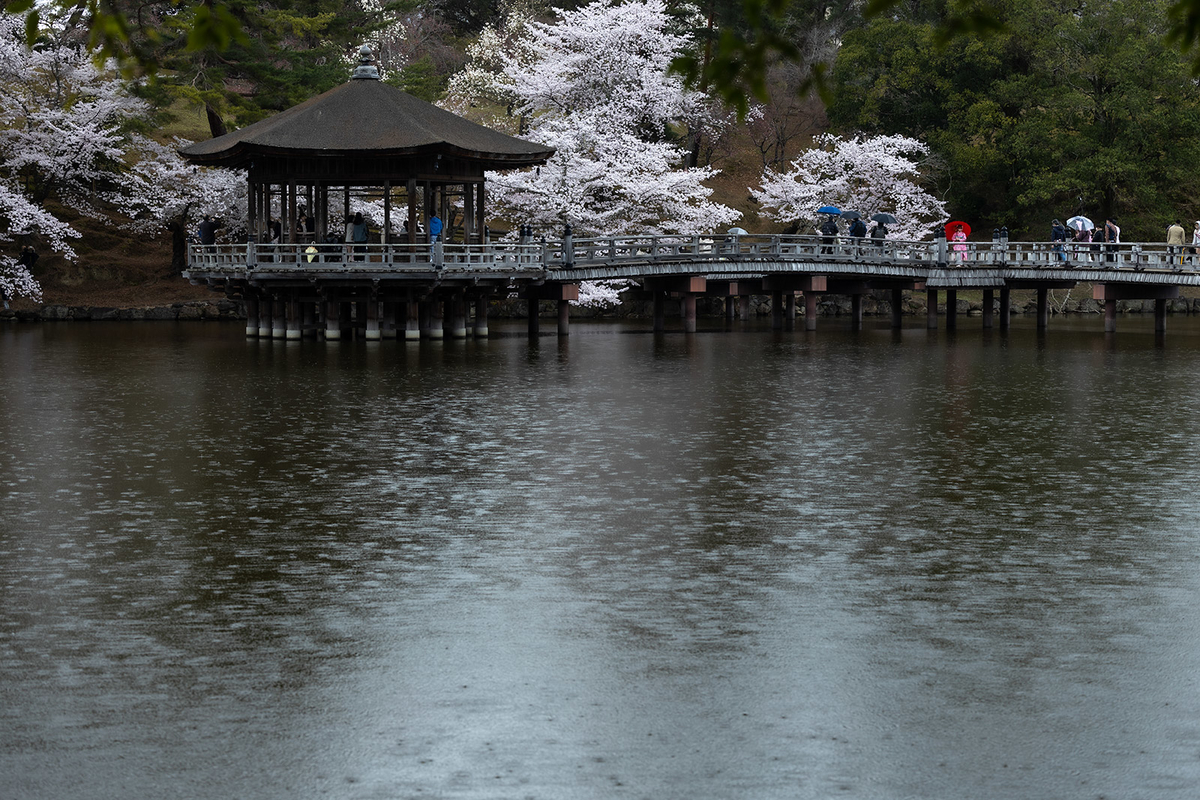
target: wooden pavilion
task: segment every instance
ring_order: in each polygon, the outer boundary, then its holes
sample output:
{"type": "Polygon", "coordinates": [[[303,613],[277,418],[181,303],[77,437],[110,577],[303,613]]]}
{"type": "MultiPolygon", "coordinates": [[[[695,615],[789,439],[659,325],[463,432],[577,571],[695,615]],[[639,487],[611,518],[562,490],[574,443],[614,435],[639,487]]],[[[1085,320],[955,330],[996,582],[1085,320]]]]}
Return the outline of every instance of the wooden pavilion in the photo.
{"type": "MultiPolygon", "coordinates": [[[[245,280],[230,282],[226,270],[219,286],[210,279],[209,286],[246,299],[248,317],[254,311],[260,319],[248,322],[248,332],[297,338],[302,328],[315,329],[314,317],[325,316],[327,338],[339,338],[345,320],[332,303],[362,302],[368,338],[379,338],[378,303],[452,300],[453,284],[441,270],[442,247],[487,245],[485,172],[541,165],[553,154],[554,150],[489,129],[420,100],[381,81],[368,46],[360,48],[360,62],[349,81],[292,108],[233,132],[179,150],[193,164],[247,170],[249,246],[239,251],[194,248],[187,276],[195,282],[206,281],[205,264],[245,265],[245,280]],[[383,203],[383,222],[368,248],[328,247],[331,242],[346,242],[353,195],[383,203]],[[433,259],[428,221],[436,214],[445,226],[433,259]],[[267,249],[273,218],[279,220],[280,238],[267,249]],[[317,308],[290,307],[288,303],[315,303],[317,308]],[[310,215],[310,227],[300,225],[301,213],[310,215]]],[[[480,287],[480,271],[475,269],[471,284],[480,287]]],[[[464,251],[458,257],[470,263],[474,254],[464,251]]],[[[410,329],[419,310],[409,312],[410,329]]],[[[490,289],[486,281],[474,294],[490,289]]]]}

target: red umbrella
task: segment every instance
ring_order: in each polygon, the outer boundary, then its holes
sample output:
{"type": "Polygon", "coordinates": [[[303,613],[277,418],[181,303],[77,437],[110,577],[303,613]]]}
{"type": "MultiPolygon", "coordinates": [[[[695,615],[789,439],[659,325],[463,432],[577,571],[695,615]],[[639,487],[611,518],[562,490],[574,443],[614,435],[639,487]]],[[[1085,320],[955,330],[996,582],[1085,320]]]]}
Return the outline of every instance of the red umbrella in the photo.
{"type": "Polygon", "coordinates": [[[971,227],[968,223],[960,221],[953,221],[945,224],[945,231],[947,238],[951,238],[958,227],[962,227],[965,234],[969,236],[971,232],[971,227]]]}

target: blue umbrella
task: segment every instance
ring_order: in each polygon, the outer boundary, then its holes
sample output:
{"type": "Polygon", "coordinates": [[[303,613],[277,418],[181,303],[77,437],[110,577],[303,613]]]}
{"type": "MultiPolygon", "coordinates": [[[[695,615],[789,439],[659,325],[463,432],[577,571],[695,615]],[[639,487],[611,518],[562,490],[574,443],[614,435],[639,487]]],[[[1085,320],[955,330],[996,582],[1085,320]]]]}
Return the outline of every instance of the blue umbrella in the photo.
{"type": "Polygon", "coordinates": [[[817,213],[826,214],[831,214],[838,215],[842,212],[838,208],[831,206],[823,206],[817,209],[817,213]]]}

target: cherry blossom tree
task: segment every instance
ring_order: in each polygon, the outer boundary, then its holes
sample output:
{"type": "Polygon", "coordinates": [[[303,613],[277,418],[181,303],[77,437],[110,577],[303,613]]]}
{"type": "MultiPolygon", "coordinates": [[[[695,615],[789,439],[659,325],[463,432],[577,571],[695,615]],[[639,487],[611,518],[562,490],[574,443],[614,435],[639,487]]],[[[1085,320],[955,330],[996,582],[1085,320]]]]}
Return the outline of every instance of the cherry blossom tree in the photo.
{"type": "MultiPolygon", "coordinates": [[[[0,13],[0,243],[37,243],[71,260],[76,256],[68,241],[79,234],[42,205],[48,198],[87,213],[94,213],[95,190],[123,168],[126,123],[147,111],[144,103],[131,95],[114,73],[96,67],[86,49],[72,38],[67,27],[44,29],[35,47],[26,46],[26,14],[0,13]]],[[[40,286],[25,266],[9,253],[0,253],[0,285],[8,296],[40,299],[40,286]]]]}
{"type": "Polygon", "coordinates": [[[663,0],[597,0],[574,11],[558,10],[553,24],[518,18],[483,36],[466,74],[455,87],[454,99],[460,107],[474,96],[510,105],[517,118],[529,121],[525,137],[555,148],[557,153],[543,167],[519,172],[488,175],[494,215],[557,234],[568,223],[578,236],[706,232],[734,222],[740,213],[710,200],[711,190],[702,183],[717,172],[711,168],[685,168],[687,152],[665,135],[670,125],[699,116],[705,107],[703,95],[686,90],[681,80],[668,72],[671,61],[686,45],[686,37],[674,31],[663,0]]]}
{"type": "Polygon", "coordinates": [[[817,208],[826,204],[857,211],[867,217],[876,212],[890,213],[897,218],[898,224],[888,226],[892,238],[922,240],[931,237],[937,226],[948,219],[945,204],[920,186],[920,162],[916,159],[928,154],[929,148],[917,140],[905,136],[843,137],[824,133],[815,138],[816,146],[799,155],[786,171],[764,170],[760,189],[751,188],[751,193],[775,219],[782,221],[801,221],[815,225],[818,217],[817,208]]]}

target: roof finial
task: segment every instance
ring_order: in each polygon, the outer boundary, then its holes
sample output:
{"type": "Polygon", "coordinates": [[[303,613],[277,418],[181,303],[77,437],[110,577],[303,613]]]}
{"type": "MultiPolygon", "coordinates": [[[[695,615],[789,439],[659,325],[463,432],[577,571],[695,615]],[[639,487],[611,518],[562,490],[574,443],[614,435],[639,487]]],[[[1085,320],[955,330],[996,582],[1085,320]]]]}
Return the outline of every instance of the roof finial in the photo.
{"type": "Polygon", "coordinates": [[[359,49],[359,64],[355,69],[351,77],[352,80],[362,79],[371,80],[379,80],[380,76],[377,68],[373,63],[373,55],[371,49],[367,44],[363,44],[359,49]]]}

